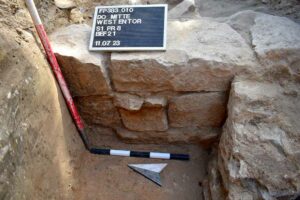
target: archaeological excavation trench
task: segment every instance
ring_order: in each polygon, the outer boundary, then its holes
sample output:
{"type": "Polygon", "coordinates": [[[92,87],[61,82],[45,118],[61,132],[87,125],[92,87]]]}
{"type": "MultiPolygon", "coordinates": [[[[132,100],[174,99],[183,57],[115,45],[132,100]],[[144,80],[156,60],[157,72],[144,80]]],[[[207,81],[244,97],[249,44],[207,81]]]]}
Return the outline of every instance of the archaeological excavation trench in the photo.
{"type": "MultiPolygon", "coordinates": [[[[210,0],[201,1],[154,1],[150,3],[169,3],[167,51],[117,52],[90,52],[88,48],[91,32],[92,14],[96,5],[133,4],[133,1],[36,1],[42,20],[45,24],[52,47],[79,112],[87,128],[87,136],[93,147],[178,153],[186,153],[190,155],[189,161],[95,155],[86,150],[68,110],[60,89],[52,73],[24,2],[0,0],[0,186],[0,199],[25,200],[29,199],[128,200],[197,200],[242,200],[292,200],[299,199],[300,191],[300,100],[300,47],[299,2],[295,1],[277,3],[256,1],[226,1],[222,2],[210,0]],[[127,164],[167,163],[165,170],[161,173],[162,187],[158,186],[131,170],[127,164]]],[[[150,2],[138,1],[139,5],[150,2]]]]}

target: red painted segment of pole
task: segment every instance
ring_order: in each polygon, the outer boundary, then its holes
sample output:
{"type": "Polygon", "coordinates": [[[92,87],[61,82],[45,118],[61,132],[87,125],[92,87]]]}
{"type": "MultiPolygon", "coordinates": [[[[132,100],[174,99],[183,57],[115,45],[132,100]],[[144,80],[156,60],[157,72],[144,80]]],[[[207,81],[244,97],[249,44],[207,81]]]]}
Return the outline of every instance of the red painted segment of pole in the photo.
{"type": "Polygon", "coordinates": [[[46,33],[43,25],[41,24],[35,26],[43,46],[45,50],[53,72],[59,84],[64,97],[67,103],[68,108],[75,122],[76,126],[80,132],[83,132],[84,126],[83,122],[74,103],[73,99],[70,93],[66,83],[63,76],[59,65],[53,51],[46,33]]]}

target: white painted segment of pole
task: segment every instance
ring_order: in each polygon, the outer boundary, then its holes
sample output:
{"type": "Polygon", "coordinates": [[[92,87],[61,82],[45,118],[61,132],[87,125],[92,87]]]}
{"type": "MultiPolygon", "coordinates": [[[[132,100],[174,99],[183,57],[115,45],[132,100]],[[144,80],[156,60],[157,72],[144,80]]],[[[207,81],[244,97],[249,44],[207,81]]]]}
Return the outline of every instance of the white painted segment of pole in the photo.
{"type": "Polygon", "coordinates": [[[110,155],[119,156],[130,156],[130,151],[124,150],[110,150],[110,155]]]}
{"type": "Polygon", "coordinates": [[[170,154],[168,153],[163,153],[155,152],[151,152],[150,154],[150,158],[166,159],[170,159],[170,154]]]}
{"type": "Polygon", "coordinates": [[[32,19],[35,25],[41,25],[42,23],[36,8],[35,4],[33,0],[25,0],[27,6],[30,13],[32,19]]]}

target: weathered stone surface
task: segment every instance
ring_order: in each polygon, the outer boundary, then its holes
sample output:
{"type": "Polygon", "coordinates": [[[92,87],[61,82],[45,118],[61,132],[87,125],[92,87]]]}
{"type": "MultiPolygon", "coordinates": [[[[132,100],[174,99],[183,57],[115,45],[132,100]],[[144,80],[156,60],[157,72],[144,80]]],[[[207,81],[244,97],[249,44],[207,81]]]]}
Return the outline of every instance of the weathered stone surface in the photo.
{"type": "Polygon", "coordinates": [[[135,111],[140,110],[143,104],[144,100],[144,99],[138,96],[126,93],[115,93],[114,96],[114,104],[116,107],[123,108],[127,110],[135,111]]]}
{"type": "Polygon", "coordinates": [[[221,175],[219,171],[218,164],[218,159],[217,148],[213,147],[213,150],[210,156],[210,159],[207,166],[207,176],[204,181],[203,188],[203,195],[205,200],[225,200],[226,198],[226,194],[222,181],[221,175]]]}
{"type": "Polygon", "coordinates": [[[101,53],[94,53],[88,51],[88,44],[91,28],[87,25],[82,24],[78,25],[72,25],[65,28],[60,29],[56,32],[51,35],[50,38],[53,48],[63,72],[65,78],[70,88],[71,92],[73,96],[105,95],[109,94],[111,90],[110,83],[107,72],[107,65],[108,55],[101,53]]]}
{"type": "Polygon", "coordinates": [[[60,8],[65,9],[67,9],[72,8],[76,6],[75,2],[72,0],[54,0],[55,5],[60,8]]]}
{"type": "Polygon", "coordinates": [[[259,67],[251,49],[240,35],[226,24],[202,19],[198,20],[178,21],[171,21],[168,25],[168,39],[166,52],[152,52],[112,53],[111,60],[112,64],[111,68],[112,74],[112,80],[117,91],[193,91],[223,91],[228,90],[230,82],[235,74],[250,70],[255,67],[259,67]]]}
{"type": "MultiPolygon", "coordinates": [[[[255,18],[255,23],[251,29],[251,33],[253,40],[252,42],[255,47],[255,51],[259,58],[262,63],[269,68],[273,68],[286,69],[290,74],[300,76],[300,39],[299,35],[300,31],[300,25],[284,17],[279,17],[268,15],[260,15],[255,18]]],[[[279,70],[280,74],[284,70],[279,70]]]]}
{"type": "Polygon", "coordinates": [[[135,143],[154,143],[158,144],[167,143],[167,144],[174,143],[200,144],[206,147],[210,146],[214,142],[215,142],[220,134],[221,130],[218,128],[206,128],[189,127],[185,128],[171,128],[165,131],[148,131],[142,132],[132,131],[122,128],[117,128],[116,130],[118,137],[126,142],[135,143]]]}
{"type": "Polygon", "coordinates": [[[226,106],[227,98],[225,93],[219,92],[212,92],[210,93],[197,93],[184,95],[176,97],[170,100],[168,112],[169,119],[171,127],[185,127],[192,126],[205,127],[209,126],[216,127],[220,127],[225,120],[226,106]]]}
{"type": "Polygon", "coordinates": [[[217,161],[218,163],[218,161],[217,157],[213,157],[213,159],[209,161],[208,165],[208,169],[209,189],[211,193],[211,199],[214,200],[220,200],[225,199],[225,193],[226,193],[223,185],[220,173],[218,169],[217,161]]]}
{"type": "Polygon", "coordinates": [[[190,12],[194,12],[196,8],[195,5],[195,0],[183,0],[182,2],[177,5],[168,12],[168,18],[171,19],[177,19],[183,17],[185,13],[186,14],[190,12]]]}
{"type": "Polygon", "coordinates": [[[211,194],[209,190],[209,183],[207,179],[204,179],[202,182],[202,191],[204,200],[212,200],[211,198],[211,194]]]}
{"type": "Polygon", "coordinates": [[[167,99],[163,97],[154,96],[150,96],[150,97],[145,98],[144,102],[144,106],[147,107],[165,107],[167,104],[167,99]]]}
{"type": "Polygon", "coordinates": [[[281,87],[279,84],[247,81],[237,81],[233,83],[228,108],[228,117],[224,131],[221,137],[219,148],[219,169],[222,175],[223,181],[228,192],[228,199],[294,199],[300,192],[300,175],[299,170],[300,164],[300,125],[298,121],[300,117],[299,112],[300,108],[299,89],[299,84],[289,82],[289,84],[281,87]]]}
{"type": "Polygon", "coordinates": [[[80,23],[84,22],[84,19],[83,14],[80,8],[75,8],[71,10],[70,13],[70,20],[74,23],[80,23]]]}
{"type": "Polygon", "coordinates": [[[263,74],[265,80],[266,78],[280,81],[293,78],[300,79],[300,49],[300,41],[299,37],[300,25],[284,17],[274,16],[252,11],[241,11],[231,16],[226,22],[242,35],[249,44],[249,45],[253,46],[259,60],[263,67],[256,71],[256,74],[263,74]]]}
{"type": "Polygon", "coordinates": [[[164,108],[150,108],[144,107],[138,111],[134,112],[123,109],[119,109],[119,110],[124,126],[129,129],[135,131],[164,131],[168,129],[168,123],[166,113],[164,108]]]}
{"type": "Polygon", "coordinates": [[[228,24],[242,36],[246,41],[249,45],[252,45],[252,41],[251,32],[250,30],[254,23],[255,18],[259,15],[265,15],[262,13],[256,12],[252,10],[244,10],[246,11],[241,11],[236,13],[231,16],[226,20],[224,21],[228,24]]]}
{"type": "Polygon", "coordinates": [[[107,127],[114,127],[120,125],[120,119],[119,114],[116,107],[113,105],[113,101],[112,98],[108,97],[98,96],[90,96],[88,97],[77,97],[74,99],[76,104],[78,107],[80,113],[85,122],[89,124],[90,125],[99,125],[107,127]]]}

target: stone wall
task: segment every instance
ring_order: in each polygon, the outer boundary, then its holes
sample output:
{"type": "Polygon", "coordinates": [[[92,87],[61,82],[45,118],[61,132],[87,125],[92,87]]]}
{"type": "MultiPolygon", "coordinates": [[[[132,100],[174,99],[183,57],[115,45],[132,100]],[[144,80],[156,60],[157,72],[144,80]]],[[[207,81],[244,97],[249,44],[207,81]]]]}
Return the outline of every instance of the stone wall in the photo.
{"type": "Polygon", "coordinates": [[[245,37],[253,47],[262,66],[261,71],[254,76],[246,78],[237,76],[232,83],[228,106],[228,115],[217,150],[212,154],[210,163],[208,167],[208,176],[204,183],[205,199],[213,200],[226,199],[230,200],[243,199],[259,200],[257,199],[272,200],[279,199],[290,200],[299,199],[300,193],[299,161],[300,155],[299,113],[300,107],[299,99],[300,67],[300,26],[286,18],[272,16],[250,11],[238,13],[230,18],[228,22],[245,37]]]}
{"type": "Polygon", "coordinates": [[[255,69],[258,65],[252,50],[241,36],[227,24],[201,19],[202,20],[170,21],[168,25],[168,43],[166,52],[140,52],[114,53],[88,52],[88,45],[91,28],[85,24],[73,25],[59,30],[51,35],[53,47],[81,114],[87,124],[92,126],[112,128],[118,136],[126,141],[164,143],[164,142],[209,143],[218,137],[220,130],[226,117],[226,106],[228,93],[231,81],[236,73],[246,74],[255,69]]]}
{"type": "MultiPolygon", "coordinates": [[[[52,35],[54,49],[65,72],[70,68],[69,58],[88,66],[96,56],[99,78],[92,80],[104,81],[106,90],[88,94],[75,93],[81,90],[75,84],[71,86],[81,112],[87,123],[93,126],[109,127],[116,131],[117,135],[126,141],[135,142],[159,143],[163,142],[210,143],[216,139],[226,117],[227,92],[231,91],[228,107],[228,117],[222,133],[220,143],[212,155],[212,159],[208,165],[208,177],[203,183],[205,200],[233,199],[263,199],[267,200],[280,199],[295,199],[300,194],[299,177],[299,122],[299,70],[300,26],[288,19],[245,10],[227,18],[221,23],[206,19],[198,19],[182,21],[173,20],[168,23],[168,44],[166,52],[133,52],[105,54],[101,53],[91,53],[87,50],[90,28],[86,25],[74,25],[60,30],[52,35]],[[72,32],[77,32],[78,39],[72,39],[72,32]]],[[[82,81],[79,85],[89,85],[89,80],[80,77],[82,73],[76,79],[82,81]]],[[[64,73],[68,80],[70,73],[64,73]]],[[[88,91],[97,91],[92,88],[88,91]]]]}

